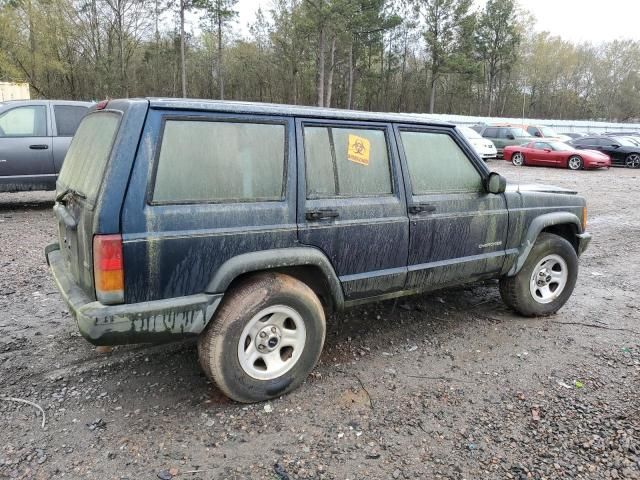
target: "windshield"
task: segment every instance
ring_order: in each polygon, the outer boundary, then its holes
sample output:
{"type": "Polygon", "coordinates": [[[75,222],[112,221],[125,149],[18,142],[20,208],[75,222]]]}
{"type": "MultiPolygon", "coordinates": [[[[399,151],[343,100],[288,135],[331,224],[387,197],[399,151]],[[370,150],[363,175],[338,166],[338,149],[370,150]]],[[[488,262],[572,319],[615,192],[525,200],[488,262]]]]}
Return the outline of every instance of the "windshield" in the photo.
{"type": "Polygon", "coordinates": [[[629,139],[625,137],[614,137],[613,140],[618,143],[622,146],[633,147],[637,145],[634,142],[629,139]]]}
{"type": "Polygon", "coordinates": [[[120,115],[110,112],[98,112],[90,114],[83,119],[71,143],[63,164],[58,181],[62,189],[72,189],[85,196],[90,203],[94,203],[101,183],[111,150],[114,138],[117,131],[120,119],[120,115]]]}
{"type": "Polygon", "coordinates": [[[554,137],[558,136],[557,134],[552,128],[548,127],[541,127],[539,128],[542,133],[543,137],[554,137]]]}
{"type": "Polygon", "coordinates": [[[458,130],[468,139],[481,139],[483,138],[479,133],[472,129],[468,127],[464,126],[457,126],[458,130]]]}
{"type": "Polygon", "coordinates": [[[570,151],[574,150],[574,147],[562,142],[549,142],[549,144],[554,151],[570,151]]]}
{"type": "Polygon", "coordinates": [[[531,135],[523,129],[521,128],[511,128],[510,130],[511,134],[515,137],[531,137],[531,135]]]}

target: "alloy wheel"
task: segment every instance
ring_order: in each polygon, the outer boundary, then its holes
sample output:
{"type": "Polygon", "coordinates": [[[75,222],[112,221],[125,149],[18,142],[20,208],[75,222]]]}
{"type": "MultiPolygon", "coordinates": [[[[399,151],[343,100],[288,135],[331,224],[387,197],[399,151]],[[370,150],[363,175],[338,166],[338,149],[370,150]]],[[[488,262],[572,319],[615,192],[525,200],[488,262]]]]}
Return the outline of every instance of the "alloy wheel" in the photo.
{"type": "Polygon", "coordinates": [[[300,358],[306,342],[306,330],[304,322],[300,314],[294,309],[284,305],[276,305],[264,309],[257,313],[246,325],[240,337],[238,345],[238,360],[245,373],[258,380],[271,380],[279,377],[291,369],[300,358]]]}

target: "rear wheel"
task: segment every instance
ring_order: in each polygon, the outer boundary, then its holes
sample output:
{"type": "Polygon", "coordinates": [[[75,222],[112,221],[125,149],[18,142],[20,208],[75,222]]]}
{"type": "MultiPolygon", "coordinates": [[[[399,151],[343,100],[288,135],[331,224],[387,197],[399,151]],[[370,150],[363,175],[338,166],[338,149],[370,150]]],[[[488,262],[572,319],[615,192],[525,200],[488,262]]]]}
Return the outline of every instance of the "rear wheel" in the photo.
{"type": "Polygon", "coordinates": [[[626,157],[625,162],[626,167],[631,168],[640,168],[640,155],[635,153],[631,153],[633,154],[630,154],[626,157]]]}
{"type": "Polygon", "coordinates": [[[513,165],[517,166],[521,166],[524,165],[524,158],[523,154],[519,152],[515,152],[512,156],[511,160],[513,165]]]}
{"type": "Polygon", "coordinates": [[[579,170],[583,168],[583,161],[581,157],[576,155],[572,155],[568,160],[568,168],[571,170],[579,170]]]}
{"type": "Polygon", "coordinates": [[[555,313],[564,305],[571,295],[575,286],[578,270],[578,257],[573,247],[565,238],[549,233],[540,233],[528,257],[519,273],[512,277],[505,277],[500,280],[500,293],[505,304],[521,314],[527,316],[543,316],[555,313]]]}
{"type": "Polygon", "coordinates": [[[298,387],[306,378],[318,361],[324,342],[326,329],[324,312],[318,297],[306,284],[290,276],[277,273],[263,273],[246,279],[226,294],[218,311],[198,340],[198,351],[200,363],[207,376],[229,397],[237,401],[247,403],[266,400],[285,394],[298,387]]]}

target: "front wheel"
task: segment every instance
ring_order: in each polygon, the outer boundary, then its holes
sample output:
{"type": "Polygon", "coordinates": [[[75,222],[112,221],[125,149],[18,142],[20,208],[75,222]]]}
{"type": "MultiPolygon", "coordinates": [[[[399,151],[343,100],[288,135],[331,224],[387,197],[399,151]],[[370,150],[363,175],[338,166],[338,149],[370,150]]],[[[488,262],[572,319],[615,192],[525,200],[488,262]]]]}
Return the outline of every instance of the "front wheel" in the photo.
{"type": "Polygon", "coordinates": [[[625,160],[625,164],[627,168],[640,168],[640,155],[635,153],[632,153],[627,156],[625,160]]]}
{"type": "Polygon", "coordinates": [[[512,155],[512,159],[511,160],[513,165],[517,166],[521,166],[524,165],[524,157],[522,153],[518,152],[517,152],[512,155]]]}
{"type": "Polygon", "coordinates": [[[248,403],[267,400],[287,393],[298,387],[307,377],[319,359],[323,347],[326,331],[324,310],[316,294],[304,283],[290,276],[277,273],[262,273],[244,280],[226,294],[218,311],[198,340],[198,353],[201,366],[207,375],[225,395],[239,402],[248,403]]]}
{"type": "Polygon", "coordinates": [[[524,316],[542,316],[554,314],[565,304],[571,295],[575,286],[578,270],[578,257],[573,247],[565,238],[549,233],[541,233],[530,252],[528,257],[519,273],[512,277],[505,277],[500,280],[500,293],[505,304],[524,316]]]}
{"type": "Polygon", "coordinates": [[[571,170],[579,170],[583,168],[583,162],[582,158],[576,155],[572,155],[568,160],[568,168],[571,170]]]}

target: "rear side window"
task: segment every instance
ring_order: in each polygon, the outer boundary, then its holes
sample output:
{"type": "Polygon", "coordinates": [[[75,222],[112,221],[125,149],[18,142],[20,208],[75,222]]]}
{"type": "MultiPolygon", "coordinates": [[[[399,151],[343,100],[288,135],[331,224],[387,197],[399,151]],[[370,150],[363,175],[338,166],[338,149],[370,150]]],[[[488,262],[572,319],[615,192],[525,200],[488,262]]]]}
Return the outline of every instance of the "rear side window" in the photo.
{"type": "Polygon", "coordinates": [[[152,201],[159,203],[240,202],[281,200],[283,196],[285,156],[285,125],[273,124],[180,120],[166,120],[158,160],[156,177],[152,201]]]}
{"type": "Polygon", "coordinates": [[[97,112],[86,116],[82,121],[71,143],[63,164],[58,181],[63,188],[71,188],[86,196],[90,203],[94,203],[100,186],[109,157],[120,120],[120,115],[112,112],[97,112]]]}
{"type": "Polygon", "coordinates": [[[305,126],[304,131],[304,142],[306,169],[307,198],[350,197],[384,195],[391,194],[392,190],[388,151],[384,130],[305,126]]]}
{"type": "Polygon", "coordinates": [[[75,133],[82,119],[87,112],[87,108],[81,106],[59,105],[54,105],[54,113],[58,136],[73,136],[75,133]]]}
{"type": "Polygon", "coordinates": [[[480,192],[482,188],[481,176],[464,153],[451,137],[444,133],[420,132],[414,132],[402,131],[401,138],[410,175],[413,195],[419,195],[437,193],[480,192]]]}
{"type": "Polygon", "coordinates": [[[22,106],[10,110],[0,115],[0,137],[41,137],[47,135],[46,122],[46,106],[22,106]]]}
{"type": "Polygon", "coordinates": [[[486,137],[497,138],[498,136],[498,129],[496,128],[488,128],[484,130],[483,136],[486,137]]]}

